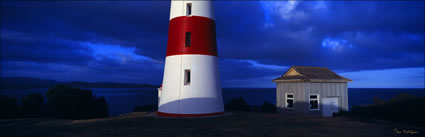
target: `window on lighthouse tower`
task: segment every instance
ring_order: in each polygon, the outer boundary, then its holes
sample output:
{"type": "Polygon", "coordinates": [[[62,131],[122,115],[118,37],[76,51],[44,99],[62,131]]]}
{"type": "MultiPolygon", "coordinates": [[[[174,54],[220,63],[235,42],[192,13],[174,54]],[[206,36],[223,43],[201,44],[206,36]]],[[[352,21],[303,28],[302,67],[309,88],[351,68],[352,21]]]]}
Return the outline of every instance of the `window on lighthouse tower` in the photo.
{"type": "Polygon", "coordinates": [[[190,69],[186,69],[184,72],[184,85],[189,85],[191,81],[191,73],[190,69]]]}
{"type": "Polygon", "coordinates": [[[192,12],[191,13],[192,9],[191,11],[192,5],[191,3],[187,3],[186,8],[186,16],[190,16],[192,12]]]}
{"type": "Polygon", "coordinates": [[[191,32],[186,32],[185,46],[186,47],[190,47],[191,43],[191,32]]]}

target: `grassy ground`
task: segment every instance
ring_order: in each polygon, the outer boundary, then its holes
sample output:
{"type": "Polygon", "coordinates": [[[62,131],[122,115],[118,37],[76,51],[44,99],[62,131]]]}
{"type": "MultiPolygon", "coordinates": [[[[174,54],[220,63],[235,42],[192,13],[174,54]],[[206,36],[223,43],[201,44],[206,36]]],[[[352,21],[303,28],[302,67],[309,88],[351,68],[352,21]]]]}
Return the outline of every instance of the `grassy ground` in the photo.
{"type": "Polygon", "coordinates": [[[416,127],[388,122],[382,121],[367,121],[343,117],[326,118],[316,117],[294,116],[249,112],[239,112],[226,115],[228,116],[206,118],[186,119],[157,118],[148,113],[138,112],[116,117],[102,119],[80,120],[33,119],[0,120],[0,137],[6,136],[57,137],[67,136],[82,137],[91,137],[95,136],[102,137],[179,137],[187,136],[228,137],[249,136],[266,137],[270,136],[283,137],[324,137],[328,136],[335,137],[369,137],[414,136],[424,136],[425,129],[422,127],[416,127]],[[421,133],[409,134],[413,131],[421,133]]]}

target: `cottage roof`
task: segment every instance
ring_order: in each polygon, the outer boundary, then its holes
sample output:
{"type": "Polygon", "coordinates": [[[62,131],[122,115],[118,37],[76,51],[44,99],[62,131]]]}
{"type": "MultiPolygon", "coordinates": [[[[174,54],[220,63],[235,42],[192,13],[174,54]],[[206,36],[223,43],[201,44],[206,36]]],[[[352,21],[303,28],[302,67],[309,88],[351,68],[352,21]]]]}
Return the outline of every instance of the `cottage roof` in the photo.
{"type": "Polygon", "coordinates": [[[329,69],[325,67],[317,67],[297,66],[293,66],[283,75],[273,80],[273,82],[349,82],[353,80],[341,76],[337,74],[329,69]]]}

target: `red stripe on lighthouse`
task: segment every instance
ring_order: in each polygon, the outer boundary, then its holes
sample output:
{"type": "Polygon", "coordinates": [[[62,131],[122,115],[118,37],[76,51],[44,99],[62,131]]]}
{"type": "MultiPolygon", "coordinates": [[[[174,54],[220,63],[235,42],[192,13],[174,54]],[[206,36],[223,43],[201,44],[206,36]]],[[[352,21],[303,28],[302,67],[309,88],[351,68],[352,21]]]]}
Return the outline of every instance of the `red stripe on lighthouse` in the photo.
{"type": "Polygon", "coordinates": [[[217,52],[216,39],[215,24],[214,20],[205,17],[197,16],[182,16],[174,18],[170,21],[169,28],[167,48],[167,56],[187,54],[200,54],[205,55],[218,56],[217,52]],[[187,42],[186,41],[186,32],[190,32],[190,46],[186,46],[187,42]]]}

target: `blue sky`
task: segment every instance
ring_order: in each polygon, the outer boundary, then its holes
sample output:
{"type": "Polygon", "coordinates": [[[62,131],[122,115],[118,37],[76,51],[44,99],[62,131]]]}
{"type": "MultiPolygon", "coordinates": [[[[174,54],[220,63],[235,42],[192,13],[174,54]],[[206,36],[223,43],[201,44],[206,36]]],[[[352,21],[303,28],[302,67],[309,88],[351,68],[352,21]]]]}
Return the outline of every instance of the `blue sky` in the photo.
{"type": "MultiPolygon", "coordinates": [[[[291,66],[316,66],[327,67],[346,77],[353,79],[348,87],[355,88],[424,88],[424,1],[376,1],[359,1],[355,2],[343,1],[213,1],[216,23],[220,73],[224,87],[274,87],[275,85],[271,80],[281,75],[291,66]]],[[[170,1],[132,1],[118,2],[114,1],[34,2],[25,1],[21,2],[2,1],[1,14],[1,77],[33,77],[63,81],[83,81],[98,82],[102,81],[161,84],[166,50],[170,1]]]]}

